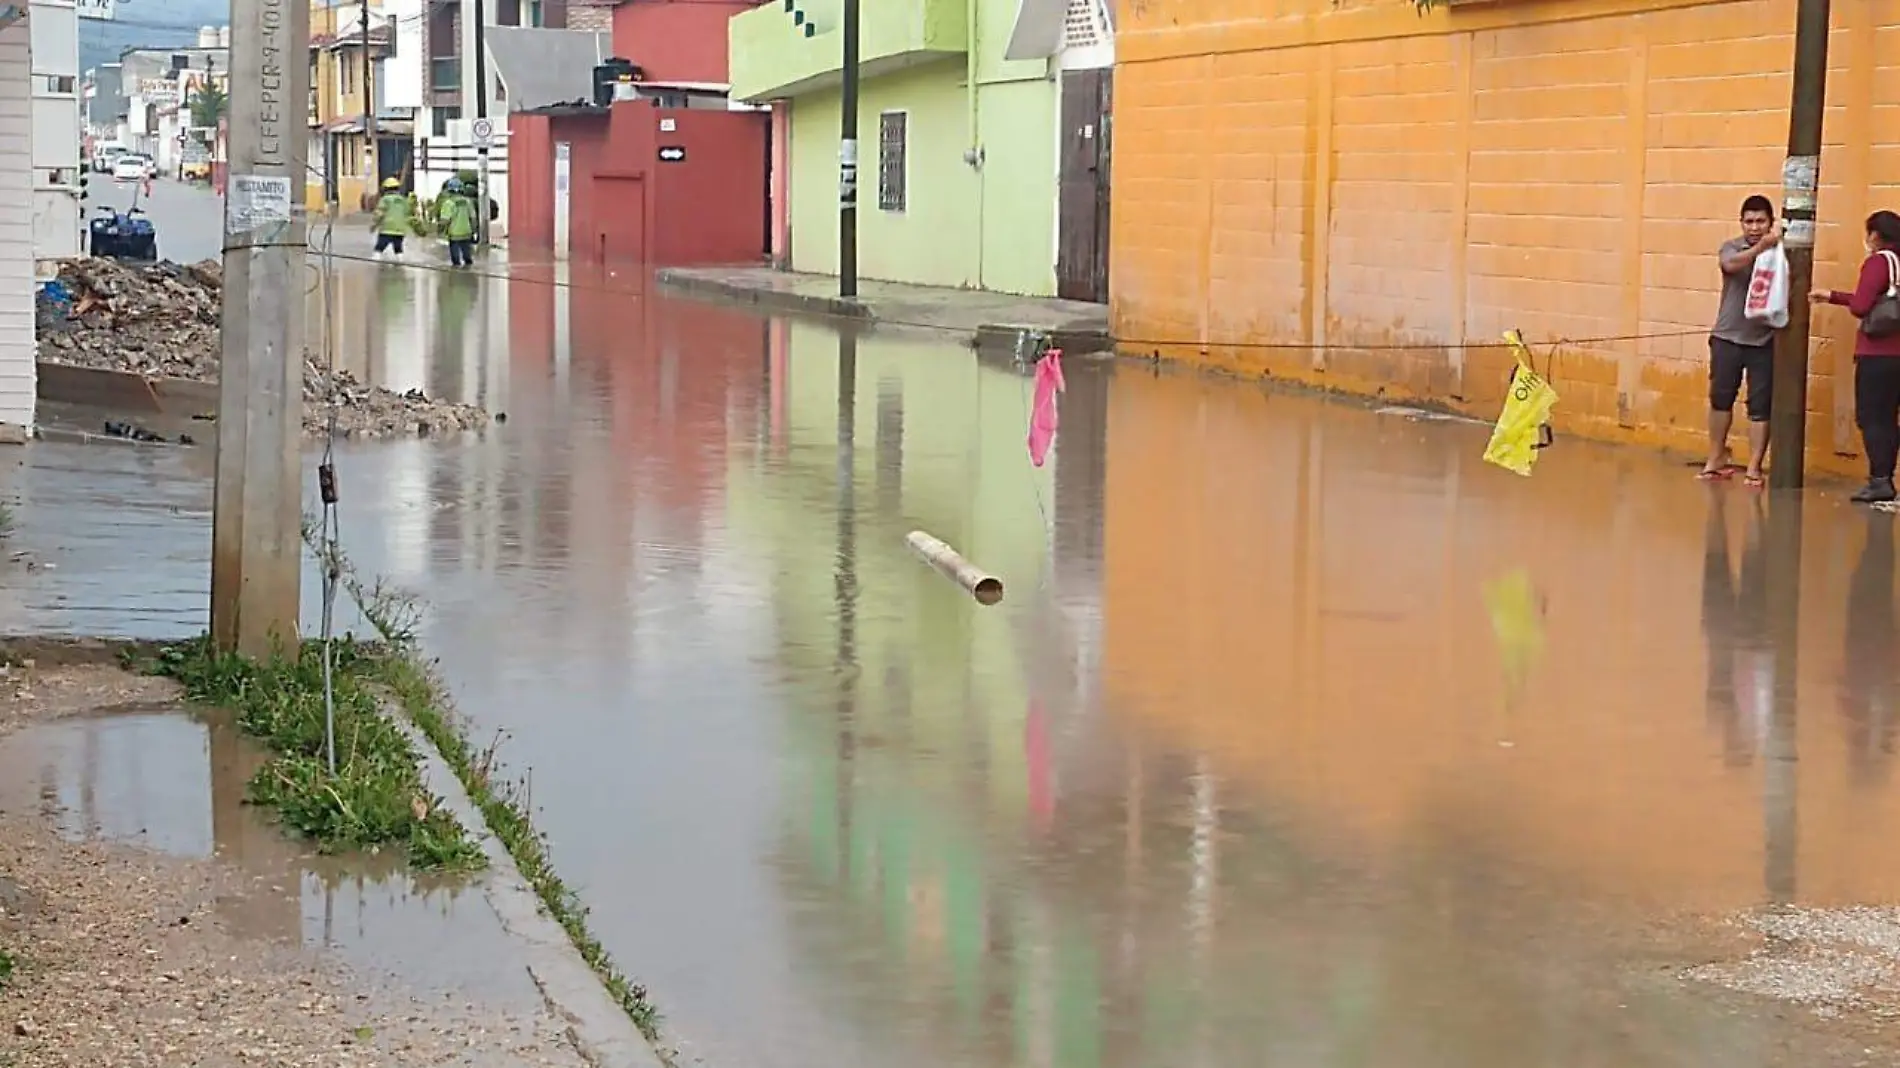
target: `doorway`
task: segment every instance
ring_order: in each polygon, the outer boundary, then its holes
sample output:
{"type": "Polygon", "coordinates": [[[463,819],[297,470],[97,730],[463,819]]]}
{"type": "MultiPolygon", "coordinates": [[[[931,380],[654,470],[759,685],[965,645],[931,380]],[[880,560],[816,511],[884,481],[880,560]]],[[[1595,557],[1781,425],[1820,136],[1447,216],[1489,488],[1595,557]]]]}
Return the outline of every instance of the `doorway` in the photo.
{"type": "Polygon", "coordinates": [[[1103,303],[1108,300],[1110,183],[1113,71],[1106,69],[1065,71],[1061,76],[1061,155],[1059,176],[1057,294],[1066,299],[1103,303]]]}

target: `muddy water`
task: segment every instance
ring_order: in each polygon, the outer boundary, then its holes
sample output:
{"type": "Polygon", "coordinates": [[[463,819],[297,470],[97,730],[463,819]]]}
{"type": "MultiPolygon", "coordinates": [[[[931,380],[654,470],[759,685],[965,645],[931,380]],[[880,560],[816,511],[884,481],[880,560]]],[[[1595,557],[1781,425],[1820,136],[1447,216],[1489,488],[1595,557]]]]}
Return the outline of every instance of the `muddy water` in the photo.
{"type": "Polygon", "coordinates": [[[262,758],[226,723],[157,706],[34,725],[0,739],[0,810],[38,810],[72,839],[100,839],[187,858],[220,857],[250,877],[248,890],[218,901],[218,916],[238,937],[323,948],[371,978],[386,977],[410,990],[453,992],[505,1008],[539,1008],[539,997],[524,969],[500,966],[509,945],[476,880],[412,875],[398,855],[321,857],[289,840],[244,800],[246,783],[262,758]]]}
{"type": "MultiPolygon", "coordinates": [[[[659,1002],[687,1054],[718,1066],[1525,1065],[1712,1066],[1889,1063],[1881,1035],[1682,983],[1675,969],[1729,948],[1702,921],[1770,901],[1830,905],[1898,901],[1893,517],[1853,512],[1824,487],[1801,504],[1695,482],[1682,462],[1562,440],[1527,481],[1481,464],[1482,429],[1123,365],[1071,365],[1058,452],[1047,470],[1026,463],[1026,381],[934,336],[869,335],[847,353],[828,329],[610,290],[625,280],[473,282],[382,272],[363,282],[378,313],[359,359],[391,380],[507,408],[507,428],[476,443],[408,442],[342,453],[347,541],[360,563],[423,591],[434,607],[424,637],[480,733],[503,732],[511,767],[528,776],[563,872],[586,896],[598,934],[659,1002]],[[982,610],[909,557],[903,537],[928,529],[1007,581],[1004,605],[982,610]]],[[[152,573],[116,572],[123,589],[189,588],[203,520],[151,513],[152,573]]],[[[33,453],[91,467],[95,497],[138,485],[135,462],[33,453]]],[[[168,456],[156,485],[203,497],[185,460],[168,456]]],[[[58,526],[25,511],[21,542],[52,539],[58,526]]],[[[59,577],[12,618],[53,612],[59,577]]],[[[75,481],[16,473],[49,500],[75,481]]]]}

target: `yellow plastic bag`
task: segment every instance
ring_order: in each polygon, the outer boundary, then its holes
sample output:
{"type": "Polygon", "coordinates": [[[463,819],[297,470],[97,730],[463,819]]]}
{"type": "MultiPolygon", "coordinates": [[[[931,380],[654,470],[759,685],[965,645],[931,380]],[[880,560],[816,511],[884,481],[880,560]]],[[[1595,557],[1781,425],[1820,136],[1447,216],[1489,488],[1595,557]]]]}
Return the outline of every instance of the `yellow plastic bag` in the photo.
{"type": "Polygon", "coordinates": [[[1524,476],[1531,474],[1538,450],[1549,443],[1544,431],[1552,409],[1559,399],[1555,390],[1531,368],[1530,353],[1516,330],[1504,334],[1518,359],[1503,408],[1483,457],[1487,461],[1524,476]]]}

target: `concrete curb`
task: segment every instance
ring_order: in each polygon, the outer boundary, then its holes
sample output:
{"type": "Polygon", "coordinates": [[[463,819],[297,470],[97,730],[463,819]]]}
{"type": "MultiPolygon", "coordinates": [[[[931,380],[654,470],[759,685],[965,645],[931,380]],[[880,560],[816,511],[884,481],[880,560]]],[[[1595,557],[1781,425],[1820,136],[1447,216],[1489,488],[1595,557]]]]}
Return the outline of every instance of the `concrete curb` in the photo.
{"type": "Polygon", "coordinates": [[[595,1068],[665,1068],[665,1063],[583,960],[560,924],[544,911],[539,898],[473,802],[457,774],[433,744],[399,707],[386,703],[386,711],[419,755],[425,786],[438,796],[481,846],[491,868],[481,881],[485,899],[500,921],[505,933],[517,943],[525,967],[551,1011],[564,1022],[582,1057],[595,1068]]]}
{"type": "Polygon", "coordinates": [[[1014,357],[1017,336],[1025,331],[1040,332],[1049,336],[1051,345],[1062,350],[1065,355],[1082,355],[1114,351],[1115,345],[1106,329],[1059,327],[1054,328],[1002,323],[987,323],[976,328],[971,345],[982,353],[1000,355],[1006,353],[1014,357]]]}
{"type": "Polygon", "coordinates": [[[656,282],[662,287],[688,293],[704,294],[771,309],[825,315],[843,318],[875,320],[864,303],[839,297],[749,286],[703,277],[663,268],[656,272],[656,282]]]}

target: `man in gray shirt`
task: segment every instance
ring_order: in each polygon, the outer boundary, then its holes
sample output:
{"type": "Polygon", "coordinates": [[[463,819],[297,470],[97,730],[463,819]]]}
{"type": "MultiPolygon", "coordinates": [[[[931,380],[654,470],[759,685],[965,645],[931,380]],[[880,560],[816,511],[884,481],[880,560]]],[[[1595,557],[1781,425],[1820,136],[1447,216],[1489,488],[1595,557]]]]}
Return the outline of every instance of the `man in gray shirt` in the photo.
{"type": "Polygon", "coordinates": [[[1764,195],[1752,195],[1743,202],[1740,215],[1742,234],[1723,243],[1718,254],[1723,283],[1718,313],[1711,334],[1709,457],[1699,477],[1706,479],[1727,478],[1736,470],[1727,441],[1733,420],[1733,409],[1746,377],[1749,456],[1743,477],[1752,487],[1761,485],[1768,446],[1772,390],[1774,329],[1745,315],[1746,298],[1756,259],[1782,240],[1772,204],[1764,195]]]}

